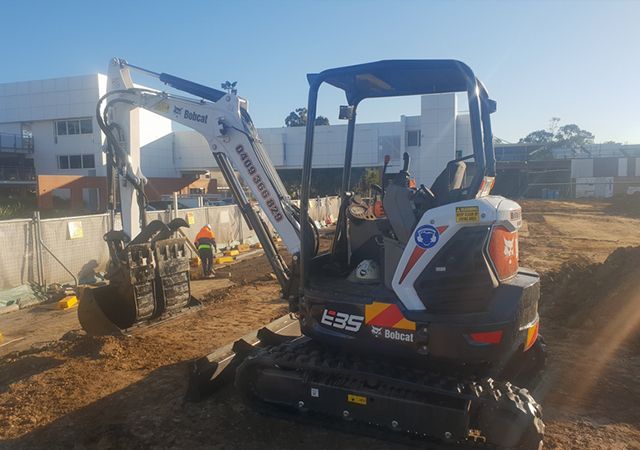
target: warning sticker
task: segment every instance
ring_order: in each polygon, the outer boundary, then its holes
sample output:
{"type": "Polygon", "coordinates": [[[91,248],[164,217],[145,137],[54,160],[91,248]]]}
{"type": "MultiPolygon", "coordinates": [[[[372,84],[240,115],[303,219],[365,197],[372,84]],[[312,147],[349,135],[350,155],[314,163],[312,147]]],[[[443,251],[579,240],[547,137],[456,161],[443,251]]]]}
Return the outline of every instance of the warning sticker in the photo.
{"type": "Polygon", "coordinates": [[[479,207],[475,206],[471,206],[467,207],[456,207],[456,223],[462,223],[479,222],[479,207]]]}
{"type": "Polygon", "coordinates": [[[348,394],[347,400],[348,402],[362,405],[366,405],[367,403],[367,399],[366,397],[352,394],[348,394]]]}

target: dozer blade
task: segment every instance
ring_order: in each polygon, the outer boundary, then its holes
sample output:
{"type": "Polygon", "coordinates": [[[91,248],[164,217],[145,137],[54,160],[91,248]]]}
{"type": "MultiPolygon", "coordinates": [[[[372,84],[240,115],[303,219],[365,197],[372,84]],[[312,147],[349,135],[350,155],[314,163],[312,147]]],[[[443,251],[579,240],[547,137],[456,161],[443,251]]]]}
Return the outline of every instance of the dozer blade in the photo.
{"type": "Polygon", "coordinates": [[[197,402],[205,399],[227,384],[233,382],[236,369],[246,358],[254,353],[260,348],[280,344],[300,336],[299,322],[287,315],[277,319],[261,329],[249,333],[233,343],[220,348],[210,354],[191,362],[187,391],[185,397],[187,401],[197,402]]]}

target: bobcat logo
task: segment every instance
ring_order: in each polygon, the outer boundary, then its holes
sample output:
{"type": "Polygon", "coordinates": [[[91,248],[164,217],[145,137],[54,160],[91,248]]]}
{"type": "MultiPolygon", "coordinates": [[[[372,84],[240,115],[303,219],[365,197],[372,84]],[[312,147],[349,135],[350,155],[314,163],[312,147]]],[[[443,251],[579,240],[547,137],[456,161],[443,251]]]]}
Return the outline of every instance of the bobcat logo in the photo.
{"type": "Polygon", "coordinates": [[[381,336],[382,334],[382,327],[371,326],[371,333],[377,338],[381,336]]]}
{"type": "Polygon", "coordinates": [[[175,106],[174,105],[173,112],[176,117],[178,117],[182,115],[183,108],[182,108],[175,106]]]}
{"type": "Polygon", "coordinates": [[[515,247],[514,245],[515,239],[508,240],[508,239],[503,238],[504,242],[504,256],[509,257],[511,257],[515,255],[515,247]]]}

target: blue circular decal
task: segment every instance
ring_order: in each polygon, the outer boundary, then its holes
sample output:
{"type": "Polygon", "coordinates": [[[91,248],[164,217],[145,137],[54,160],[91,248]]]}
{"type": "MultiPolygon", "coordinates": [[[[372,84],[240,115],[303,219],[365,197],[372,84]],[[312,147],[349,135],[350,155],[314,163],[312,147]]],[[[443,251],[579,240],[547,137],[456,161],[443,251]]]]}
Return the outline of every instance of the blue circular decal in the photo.
{"type": "Polygon", "coordinates": [[[423,249],[427,249],[432,247],[436,245],[439,240],[439,233],[436,228],[430,225],[423,225],[416,230],[414,237],[416,244],[423,249]]]}

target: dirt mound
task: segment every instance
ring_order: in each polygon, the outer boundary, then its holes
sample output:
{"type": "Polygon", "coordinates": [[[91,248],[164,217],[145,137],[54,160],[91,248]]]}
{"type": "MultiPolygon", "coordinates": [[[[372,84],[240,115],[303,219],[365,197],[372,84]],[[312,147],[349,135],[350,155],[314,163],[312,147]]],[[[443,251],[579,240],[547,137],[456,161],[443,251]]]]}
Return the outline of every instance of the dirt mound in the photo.
{"type": "Polygon", "coordinates": [[[605,209],[606,213],[636,218],[640,217],[640,192],[636,192],[630,195],[624,194],[615,196],[610,199],[610,204],[605,209]]]}
{"type": "MultiPolygon", "coordinates": [[[[640,316],[636,311],[640,310],[640,247],[625,247],[614,250],[603,263],[593,263],[585,258],[577,258],[563,265],[559,270],[542,275],[541,314],[546,324],[551,327],[590,328],[594,330],[593,336],[599,335],[604,328],[617,324],[631,329],[640,320],[640,316]]],[[[629,333],[629,342],[638,345],[640,341],[640,332],[637,328],[629,333]]]]}

